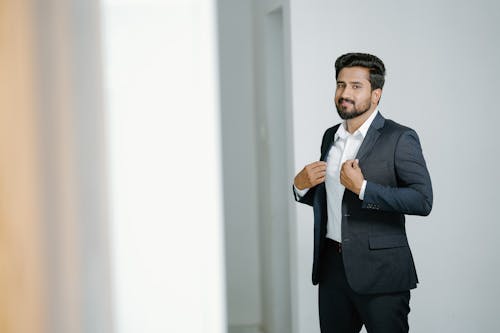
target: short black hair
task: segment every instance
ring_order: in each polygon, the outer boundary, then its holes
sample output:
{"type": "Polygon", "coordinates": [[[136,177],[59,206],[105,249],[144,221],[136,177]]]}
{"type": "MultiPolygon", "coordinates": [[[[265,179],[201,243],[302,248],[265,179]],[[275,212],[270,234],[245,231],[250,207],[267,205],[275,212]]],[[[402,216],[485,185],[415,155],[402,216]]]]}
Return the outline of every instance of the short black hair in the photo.
{"type": "Polygon", "coordinates": [[[365,53],[347,53],[337,58],[335,65],[335,72],[336,70],[335,78],[338,79],[338,76],[341,70],[346,67],[363,67],[369,69],[370,75],[370,82],[372,91],[375,89],[382,89],[384,85],[385,81],[385,68],[384,64],[381,59],[373,55],[365,53]]]}

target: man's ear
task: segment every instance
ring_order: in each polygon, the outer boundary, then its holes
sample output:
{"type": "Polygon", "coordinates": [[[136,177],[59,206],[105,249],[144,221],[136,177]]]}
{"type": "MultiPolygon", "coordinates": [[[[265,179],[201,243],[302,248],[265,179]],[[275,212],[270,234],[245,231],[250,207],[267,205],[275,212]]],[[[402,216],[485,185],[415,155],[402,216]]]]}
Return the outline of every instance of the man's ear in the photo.
{"type": "Polygon", "coordinates": [[[374,104],[378,104],[380,100],[382,93],[382,89],[378,88],[373,90],[371,96],[373,105],[374,104]]]}

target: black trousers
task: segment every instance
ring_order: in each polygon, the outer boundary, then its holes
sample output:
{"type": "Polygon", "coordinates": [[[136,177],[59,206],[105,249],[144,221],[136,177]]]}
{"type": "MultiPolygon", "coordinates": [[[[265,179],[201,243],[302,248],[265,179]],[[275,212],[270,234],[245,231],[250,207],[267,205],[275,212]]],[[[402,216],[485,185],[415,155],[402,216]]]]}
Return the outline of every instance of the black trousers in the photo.
{"type": "Polygon", "coordinates": [[[380,294],[362,295],[355,293],[350,287],[346,279],[345,271],[342,256],[329,240],[321,260],[321,276],[319,286],[319,310],[321,333],[358,333],[364,324],[368,333],[405,333],[409,331],[408,321],[410,291],[380,294]]]}

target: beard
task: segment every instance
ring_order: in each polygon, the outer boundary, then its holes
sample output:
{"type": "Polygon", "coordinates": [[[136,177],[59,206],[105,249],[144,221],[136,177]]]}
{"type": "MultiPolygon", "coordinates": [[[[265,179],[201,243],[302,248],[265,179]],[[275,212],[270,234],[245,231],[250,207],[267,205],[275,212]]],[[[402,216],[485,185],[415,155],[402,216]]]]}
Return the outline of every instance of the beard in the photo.
{"type": "Polygon", "coordinates": [[[369,102],[361,104],[358,108],[354,101],[348,99],[340,98],[339,98],[336,104],[337,111],[341,119],[346,120],[355,118],[363,114],[368,111],[369,111],[371,106],[369,102]],[[352,104],[352,110],[348,111],[347,107],[344,107],[341,105],[343,101],[346,101],[352,104]]]}

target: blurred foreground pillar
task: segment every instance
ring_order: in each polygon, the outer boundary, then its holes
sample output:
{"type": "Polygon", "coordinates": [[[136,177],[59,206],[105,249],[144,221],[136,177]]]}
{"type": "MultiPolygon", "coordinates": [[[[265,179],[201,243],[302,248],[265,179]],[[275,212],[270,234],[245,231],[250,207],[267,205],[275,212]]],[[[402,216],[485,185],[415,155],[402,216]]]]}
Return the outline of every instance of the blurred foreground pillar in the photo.
{"type": "Polygon", "coordinates": [[[42,251],[39,194],[38,162],[34,84],[35,80],[34,61],[33,57],[34,41],[32,34],[32,9],[28,0],[1,0],[0,5],[0,333],[19,333],[44,332],[43,258],[42,251]]]}
{"type": "Polygon", "coordinates": [[[0,0],[0,261],[0,333],[77,333],[81,332],[112,333],[109,271],[104,119],[102,103],[99,0],[0,0]]]}

